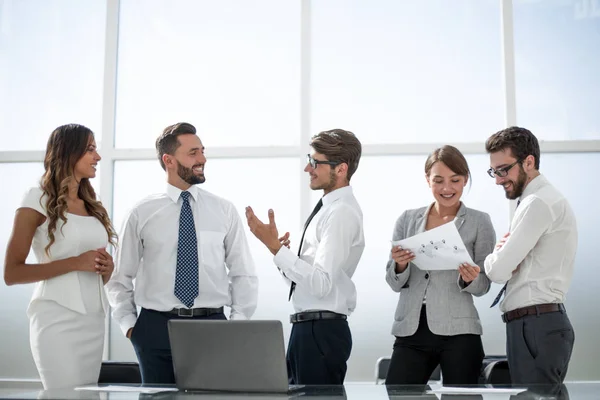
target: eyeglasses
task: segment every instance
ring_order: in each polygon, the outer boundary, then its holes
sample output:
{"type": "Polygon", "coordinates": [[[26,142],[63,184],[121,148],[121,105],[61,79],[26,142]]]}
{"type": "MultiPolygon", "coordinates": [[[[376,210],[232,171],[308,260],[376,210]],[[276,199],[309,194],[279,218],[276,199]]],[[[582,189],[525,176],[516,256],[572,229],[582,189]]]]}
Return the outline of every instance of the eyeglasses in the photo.
{"type": "Polygon", "coordinates": [[[505,167],[500,168],[496,169],[491,168],[487,171],[488,175],[492,178],[495,178],[495,174],[499,177],[505,177],[508,175],[508,171],[514,166],[521,162],[518,160],[513,163],[505,167]]]}
{"type": "Polygon", "coordinates": [[[336,166],[340,164],[342,162],[327,161],[323,161],[314,159],[310,154],[307,154],[307,160],[311,167],[311,168],[316,169],[319,164],[327,164],[333,166],[331,167],[336,166]]]}

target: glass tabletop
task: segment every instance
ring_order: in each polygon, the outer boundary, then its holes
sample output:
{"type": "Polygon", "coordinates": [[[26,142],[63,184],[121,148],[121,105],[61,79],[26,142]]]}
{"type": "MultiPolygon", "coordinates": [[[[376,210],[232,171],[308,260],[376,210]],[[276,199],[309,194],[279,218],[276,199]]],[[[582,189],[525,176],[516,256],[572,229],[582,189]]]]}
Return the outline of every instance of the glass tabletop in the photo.
{"type": "Polygon", "coordinates": [[[136,388],[132,386],[114,388],[118,385],[102,385],[95,391],[69,389],[37,390],[16,387],[10,388],[0,388],[0,399],[78,399],[101,400],[153,400],[190,399],[195,398],[221,400],[242,398],[258,400],[267,399],[293,399],[308,398],[312,400],[321,399],[347,399],[352,400],[363,399],[376,400],[380,399],[407,400],[427,399],[460,400],[464,399],[473,400],[593,400],[600,399],[600,382],[572,382],[556,386],[530,386],[520,393],[506,386],[475,386],[456,388],[447,388],[440,385],[396,386],[350,383],[343,386],[306,386],[288,394],[228,393],[176,391],[174,386],[140,386],[136,388]],[[147,389],[166,390],[153,393],[143,393],[139,392],[147,389]],[[126,389],[131,390],[127,392],[117,391],[126,389]]]}

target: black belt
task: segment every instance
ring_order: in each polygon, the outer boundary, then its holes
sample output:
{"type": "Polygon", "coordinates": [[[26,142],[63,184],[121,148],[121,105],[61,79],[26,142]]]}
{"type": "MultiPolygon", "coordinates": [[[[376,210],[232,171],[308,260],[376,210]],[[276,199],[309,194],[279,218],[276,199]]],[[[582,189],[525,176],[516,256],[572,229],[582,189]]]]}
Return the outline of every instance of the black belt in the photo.
{"type": "Polygon", "coordinates": [[[331,320],[346,320],[347,316],[343,314],[340,314],[328,311],[309,311],[305,312],[302,312],[290,315],[290,323],[294,324],[295,323],[304,322],[314,320],[320,320],[324,319],[331,320]]]}
{"type": "Polygon", "coordinates": [[[552,312],[565,311],[565,306],[561,303],[550,303],[544,304],[534,305],[513,310],[507,312],[502,315],[502,320],[506,323],[516,319],[521,318],[528,315],[537,315],[552,312]]]}
{"type": "Polygon", "coordinates": [[[173,310],[162,312],[171,315],[176,315],[182,317],[188,317],[209,316],[214,314],[223,313],[225,308],[221,307],[219,308],[196,308],[192,309],[180,308],[173,308],[173,310]]]}

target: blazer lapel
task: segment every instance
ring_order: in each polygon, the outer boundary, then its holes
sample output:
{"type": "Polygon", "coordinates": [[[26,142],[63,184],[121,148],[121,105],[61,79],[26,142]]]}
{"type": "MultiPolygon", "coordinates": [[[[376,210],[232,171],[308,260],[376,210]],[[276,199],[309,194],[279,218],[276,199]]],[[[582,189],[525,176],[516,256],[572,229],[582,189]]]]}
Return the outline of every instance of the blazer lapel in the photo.
{"type": "Polygon", "coordinates": [[[461,230],[460,229],[463,224],[465,220],[466,210],[466,206],[461,201],[461,205],[457,214],[457,215],[454,220],[457,230],[461,230]]]}
{"type": "Polygon", "coordinates": [[[429,214],[430,210],[433,205],[433,203],[428,207],[427,207],[423,213],[418,216],[415,222],[416,231],[415,234],[419,234],[420,233],[425,232],[426,228],[427,218],[428,213],[429,214]]]}

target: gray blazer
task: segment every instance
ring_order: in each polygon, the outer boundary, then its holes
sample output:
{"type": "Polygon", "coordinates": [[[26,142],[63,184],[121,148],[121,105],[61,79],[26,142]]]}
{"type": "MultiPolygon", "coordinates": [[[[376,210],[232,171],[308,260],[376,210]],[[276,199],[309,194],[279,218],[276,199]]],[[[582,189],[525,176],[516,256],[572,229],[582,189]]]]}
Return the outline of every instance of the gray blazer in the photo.
{"type": "MultiPolygon", "coordinates": [[[[493,250],[496,240],[494,229],[489,214],[468,208],[462,202],[454,221],[461,237],[472,259],[482,269],[477,278],[466,287],[457,270],[429,271],[429,279],[425,279],[426,271],[421,270],[412,263],[400,274],[395,274],[395,263],[391,256],[387,264],[386,281],[394,291],[400,293],[392,331],[393,335],[402,337],[414,335],[418,327],[423,300],[426,294],[426,309],[428,326],[432,333],[440,335],[482,334],[482,328],[478,313],[474,305],[472,296],[481,296],[489,292],[490,282],[484,271],[484,260],[493,250]]],[[[406,211],[397,219],[392,240],[400,240],[425,231],[427,217],[431,206],[406,211]]]]}

